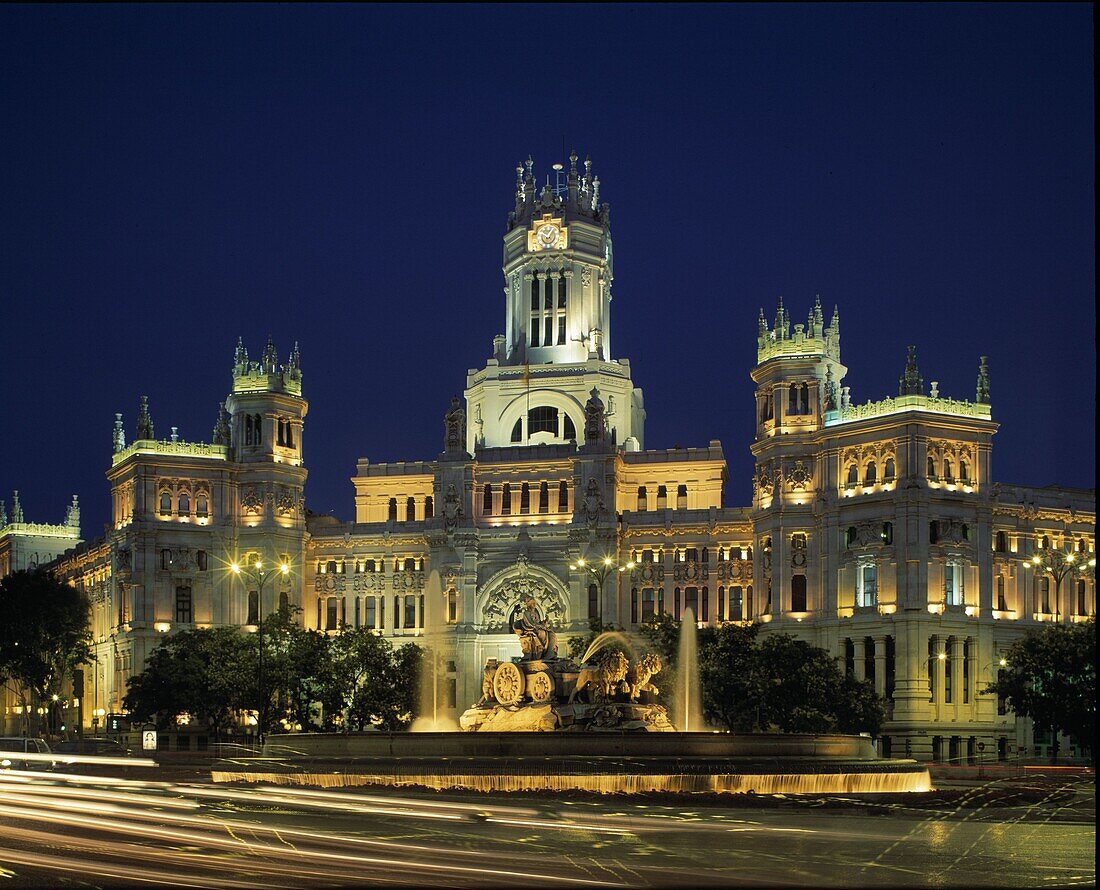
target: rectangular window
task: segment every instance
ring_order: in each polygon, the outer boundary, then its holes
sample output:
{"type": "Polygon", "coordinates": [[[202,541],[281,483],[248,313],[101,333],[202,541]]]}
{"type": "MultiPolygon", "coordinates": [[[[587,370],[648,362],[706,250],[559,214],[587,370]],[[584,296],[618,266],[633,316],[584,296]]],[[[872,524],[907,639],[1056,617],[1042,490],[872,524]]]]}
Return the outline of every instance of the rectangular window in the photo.
{"type": "Polygon", "coordinates": [[[707,587],[703,587],[701,592],[700,607],[700,619],[704,622],[709,622],[709,591],[707,587]]]}
{"type": "Polygon", "coordinates": [[[741,586],[734,586],[729,589],[729,596],[728,619],[732,621],[742,621],[744,616],[743,613],[743,592],[741,586]]]}
{"type": "Polygon", "coordinates": [[[336,630],[338,626],[338,615],[337,610],[338,606],[337,599],[333,597],[329,597],[326,601],[326,621],[325,630],[336,630]]]}
{"type": "Polygon", "coordinates": [[[599,593],[597,585],[591,583],[588,588],[588,617],[590,620],[599,618],[599,593]]]}
{"type": "Polygon", "coordinates": [[[553,317],[548,315],[544,320],[544,346],[549,346],[553,345],[553,317]]]}
{"type": "Polygon", "coordinates": [[[643,622],[652,620],[655,613],[655,605],[654,590],[651,588],[644,588],[642,592],[642,611],[641,616],[643,622]]]}
{"type": "Polygon", "coordinates": [[[539,326],[541,317],[536,315],[531,317],[531,347],[538,347],[540,342],[539,336],[540,330],[539,326]]]}
{"type": "Polygon", "coordinates": [[[803,612],[807,611],[807,580],[805,575],[800,574],[791,576],[791,610],[794,612],[803,612]]]}
{"type": "Polygon", "coordinates": [[[362,601],[360,597],[355,597],[354,602],[354,627],[359,629],[362,625],[362,601]]]}
{"type": "Polygon", "coordinates": [[[372,596],[367,596],[364,602],[364,625],[369,628],[374,628],[378,627],[376,616],[377,611],[376,602],[376,598],[372,596]]]}
{"type": "Polygon", "coordinates": [[[698,588],[694,587],[687,587],[684,592],[684,619],[687,620],[687,611],[690,609],[693,621],[700,621],[700,613],[698,599],[698,588]]]}
{"type": "Polygon", "coordinates": [[[192,591],[190,586],[181,586],[176,588],[176,596],[175,619],[177,623],[191,623],[193,619],[192,616],[192,591]]]}
{"type": "Polygon", "coordinates": [[[877,566],[873,564],[859,565],[857,572],[856,606],[861,608],[874,607],[877,602],[877,566]]]}
{"type": "Polygon", "coordinates": [[[1039,588],[1041,608],[1042,613],[1047,614],[1051,614],[1050,595],[1050,579],[1046,577],[1039,578],[1039,588]]]}
{"type": "Polygon", "coordinates": [[[1087,615],[1087,605],[1086,601],[1087,595],[1087,588],[1085,580],[1077,580],[1077,615],[1084,617],[1087,615]]]}
{"type": "Polygon", "coordinates": [[[403,626],[406,628],[415,628],[417,625],[417,600],[415,596],[407,595],[405,598],[404,609],[405,607],[404,618],[404,622],[403,626]]]}
{"type": "Polygon", "coordinates": [[[673,616],[675,620],[681,620],[681,593],[680,588],[674,588],[673,616]]]}
{"type": "Polygon", "coordinates": [[[565,345],[566,341],[566,319],[564,314],[560,314],[558,318],[557,345],[565,345]]]}
{"type": "Polygon", "coordinates": [[[537,311],[540,307],[539,290],[540,286],[538,277],[533,277],[531,281],[531,307],[532,311],[537,311]]]}
{"type": "Polygon", "coordinates": [[[248,591],[247,598],[247,619],[246,624],[255,625],[259,623],[259,606],[258,591],[248,591]]]}
{"type": "Polygon", "coordinates": [[[970,702],[970,644],[969,640],[964,640],[962,656],[963,660],[962,665],[962,683],[963,703],[966,704],[970,702]]]}
{"type": "Polygon", "coordinates": [[[1005,594],[1005,579],[1003,575],[998,575],[996,584],[997,596],[997,605],[996,607],[998,611],[1007,611],[1007,606],[1005,594]]]}
{"type": "Polygon", "coordinates": [[[447,623],[452,624],[457,623],[457,612],[458,598],[457,591],[449,590],[447,596],[447,623]]]}
{"type": "Polygon", "coordinates": [[[637,588],[631,588],[631,623],[635,624],[638,623],[639,606],[638,599],[638,592],[637,588]]]}
{"type": "Polygon", "coordinates": [[[962,565],[948,561],[945,565],[945,604],[955,606],[962,605],[964,600],[962,565]]]}

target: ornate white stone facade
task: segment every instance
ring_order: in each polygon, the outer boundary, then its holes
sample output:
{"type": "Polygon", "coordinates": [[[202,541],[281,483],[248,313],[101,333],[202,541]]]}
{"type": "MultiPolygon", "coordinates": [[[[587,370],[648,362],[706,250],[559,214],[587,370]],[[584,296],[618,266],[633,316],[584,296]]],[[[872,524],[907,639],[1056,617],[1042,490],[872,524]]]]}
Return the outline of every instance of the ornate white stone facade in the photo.
{"type": "Polygon", "coordinates": [[[259,607],[224,567],[245,552],[286,555],[295,567],[292,582],[262,605],[270,612],[281,596],[302,607],[306,625],[332,631],[342,622],[432,646],[441,665],[442,701],[456,714],[480,697],[484,661],[520,655],[506,621],[514,602],[534,596],[561,636],[586,631],[591,616],[632,629],[653,612],[694,613],[700,622],[752,621],[811,640],[875,683],[890,704],[883,748],[901,756],[964,758],[983,742],[987,759],[1036,749],[1031,729],[980,692],[1011,642],[1042,621],[1080,621],[1096,612],[1093,578],[1076,576],[1049,590],[1029,559],[1043,545],[1094,554],[1095,492],[998,485],[991,476],[992,419],[988,371],[983,358],[974,401],[945,399],[934,382],[926,392],[912,351],[895,398],[854,405],[841,362],[839,313],[827,325],[819,303],[794,330],[781,304],[774,323],[759,319],[752,504],[728,507],[722,502],[727,470],[721,445],[645,451],[643,402],[627,361],[610,353],[612,255],[608,206],[599,202],[598,180],[575,159],[538,195],[531,163],[517,170],[516,201],[504,239],[505,328],[484,367],[468,371],[464,400],[454,400],[444,419],[444,450],[433,460],[377,464],[361,459],[354,480],[354,521],[305,515],[301,424],[306,412],[297,354],[281,369],[270,346],[259,364],[238,347],[230,396],[210,446],[155,440],[145,413],[135,443],[126,448],[119,422],[111,470],[115,515],[108,539],[57,561],[58,572],[93,591],[99,666],[83,712],[118,709],[125,683],[163,632],[214,624],[248,625],[259,607]],[[602,592],[573,564],[608,557],[633,570],[611,573],[602,592]],[[181,588],[192,611],[181,612],[181,588]]]}

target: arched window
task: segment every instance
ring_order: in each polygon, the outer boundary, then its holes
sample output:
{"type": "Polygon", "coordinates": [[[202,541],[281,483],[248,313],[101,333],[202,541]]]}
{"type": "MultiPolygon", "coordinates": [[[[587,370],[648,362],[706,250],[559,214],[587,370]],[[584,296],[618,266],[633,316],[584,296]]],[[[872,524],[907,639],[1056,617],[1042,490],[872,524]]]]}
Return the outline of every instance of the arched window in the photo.
{"type": "Polygon", "coordinates": [[[549,406],[540,406],[528,410],[528,434],[529,438],[540,432],[547,432],[556,437],[558,433],[558,408],[549,406]]]}
{"type": "Polygon", "coordinates": [[[799,574],[791,576],[791,611],[796,612],[803,612],[807,611],[807,580],[805,575],[799,574]]]}
{"type": "Polygon", "coordinates": [[[997,531],[995,538],[995,550],[998,552],[1007,552],[1007,537],[1005,531],[997,531]]]}
{"type": "Polygon", "coordinates": [[[424,518],[429,519],[434,517],[434,499],[431,495],[425,497],[424,506],[424,518]]]}
{"type": "Polygon", "coordinates": [[[388,520],[392,522],[397,522],[397,502],[396,498],[390,498],[388,504],[388,520]]]}
{"type": "Polygon", "coordinates": [[[799,390],[797,384],[791,384],[788,390],[788,409],[787,413],[791,415],[795,415],[799,413],[798,394],[799,390]]]}
{"type": "Polygon", "coordinates": [[[934,480],[937,476],[934,458],[930,455],[927,459],[927,477],[934,480]]]}
{"type": "Polygon", "coordinates": [[[406,521],[409,522],[415,521],[416,518],[415,501],[414,497],[408,497],[406,501],[406,521]]]}
{"type": "Polygon", "coordinates": [[[484,484],[483,493],[483,500],[482,511],[484,515],[491,516],[493,512],[493,493],[491,484],[484,484]]]}
{"type": "Polygon", "coordinates": [[[867,465],[865,473],[865,484],[869,485],[877,483],[877,467],[875,461],[870,461],[867,465]]]}
{"type": "Polygon", "coordinates": [[[282,446],[284,445],[284,434],[285,420],[282,418],[278,418],[277,423],[277,445],[282,446]]]}
{"type": "Polygon", "coordinates": [[[253,440],[252,423],[252,415],[245,415],[244,424],[244,441],[245,445],[251,445],[253,440]]]}
{"type": "Polygon", "coordinates": [[[538,511],[541,515],[549,512],[549,490],[548,483],[544,481],[540,483],[539,490],[539,496],[538,511]]]}
{"type": "Polygon", "coordinates": [[[160,496],[159,503],[159,513],[162,515],[170,515],[172,511],[171,496],[168,491],[163,491],[160,496]]]}
{"type": "Polygon", "coordinates": [[[854,463],[849,466],[847,474],[847,484],[851,486],[858,483],[858,466],[854,463]]]}
{"type": "Polygon", "coordinates": [[[285,438],[284,445],[289,448],[294,448],[294,443],[293,426],[292,422],[288,420],[285,426],[285,438]]]}
{"type": "Polygon", "coordinates": [[[568,511],[568,484],[564,481],[559,482],[558,503],[558,512],[564,513],[568,511]]]}
{"type": "Polygon", "coordinates": [[[510,441],[512,443],[518,443],[522,442],[522,419],[517,419],[511,432],[510,441]]]}
{"type": "Polygon", "coordinates": [[[810,391],[808,382],[804,382],[801,387],[801,414],[810,414],[810,391]]]}
{"type": "Polygon", "coordinates": [[[959,467],[959,476],[961,482],[969,482],[969,473],[968,462],[965,460],[961,460],[959,467]]]}
{"type": "Polygon", "coordinates": [[[645,512],[647,509],[647,491],[645,486],[639,486],[637,494],[637,512],[645,512]]]}
{"type": "Polygon", "coordinates": [[[511,515],[511,491],[509,483],[504,483],[502,491],[502,515],[511,515]]]}
{"type": "Polygon", "coordinates": [[[257,446],[262,445],[262,418],[260,414],[255,414],[253,421],[253,427],[254,433],[253,440],[253,444],[257,446]]]}
{"type": "Polygon", "coordinates": [[[178,505],[178,513],[182,516],[190,516],[190,495],[184,493],[179,496],[178,505]]]}
{"type": "Polygon", "coordinates": [[[201,518],[209,516],[209,502],[207,496],[203,494],[199,494],[196,499],[196,515],[201,518]]]}
{"type": "Polygon", "coordinates": [[[952,462],[946,458],[943,463],[943,471],[944,479],[949,482],[954,481],[952,462]]]}
{"type": "Polygon", "coordinates": [[[563,426],[563,438],[568,441],[577,439],[576,429],[573,421],[567,413],[564,417],[563,426]]]}
{"type": "Polygon", "coordinates": [[[687,486],[682,484],[677,487],[677,509],[687,509],[687,486]]]}
{"type": "Polygon", "coordinates": [[[526,514],[530,513],[530,491],[528,482],[524,482],[521,487],[520,504],[520,514],[526,514]]]}
{"type": "Polygon", "coordinates": [[[896,472],[896,466],[893,458],[887,458],[885,462],[884,471],[884,481],[891,481],[895,478],[896,472]]]}

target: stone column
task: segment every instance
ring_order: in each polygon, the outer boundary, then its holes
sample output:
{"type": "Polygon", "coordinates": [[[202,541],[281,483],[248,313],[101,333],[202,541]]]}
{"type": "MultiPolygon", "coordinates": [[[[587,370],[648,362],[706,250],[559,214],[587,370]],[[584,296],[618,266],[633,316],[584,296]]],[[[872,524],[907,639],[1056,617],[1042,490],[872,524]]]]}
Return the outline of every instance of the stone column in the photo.
{"type": "Polygon", "coordinates": [[[951,637],[950,656],[950,664],[952,675],[952,709],[957,718],[961,708],[963,699],[962,680],[963,673],[962,668],[962,640],[958,635],[951,637]]]}
{"type": "Polygon", "coordinates": [[[874,638],[875,678],[875,690],[877,695],[881,697],[885,697],[886,691],[886,635],[879,635],[874,638]]]}
{"type": "Polygon", "coordinates": [[[854,650],[854,675],[857,680],[862,681],[866,679],[866,641],[864,637],[853,638],[854,650]]]}
{"type": "Polygon", "coordinates": [[[934,642],[934,657],[932,669],[935,673],[934,686],[935,693],[933,699],[932,708],[933,714],[938,718],[944,699],[946,668],[944,657],[946,653],[946,638],[941,635],[937,635],[934,642]]]}

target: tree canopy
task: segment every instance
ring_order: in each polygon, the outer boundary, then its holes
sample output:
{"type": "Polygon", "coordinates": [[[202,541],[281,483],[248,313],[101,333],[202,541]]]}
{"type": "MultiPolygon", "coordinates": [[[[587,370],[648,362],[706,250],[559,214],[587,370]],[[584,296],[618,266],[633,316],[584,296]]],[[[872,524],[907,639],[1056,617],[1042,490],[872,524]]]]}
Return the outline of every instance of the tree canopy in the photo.
{"type": "Polygon", "coordinates": [[[0,680],[13,687],[26,706],[29,694],[33,702],[49,702],[63,691],[63,684],[76,667],[93,661],[89,599],[82,590],[58,580],[47,570],[17,571],[0,580],[0,680]]]}
{"type": "MultiPolygon", "coordinates": [[[[999,671],[998,679],[984,689],[985,694],[995,694],[1004,699],[1008,707],[1017,715],[1031,718],[1036,726],[1047,728],[1071,737],[1079,747],[1089,750],[1095,759],[1096,676],[1095,659],[1095,619],[1084,623],[1067,625],[1054,624],[1029,632],[1007,650],[1005,667],[999,671]]],[[[1055,736],[1054,753],[1058,750],[1055,736]]]]}

